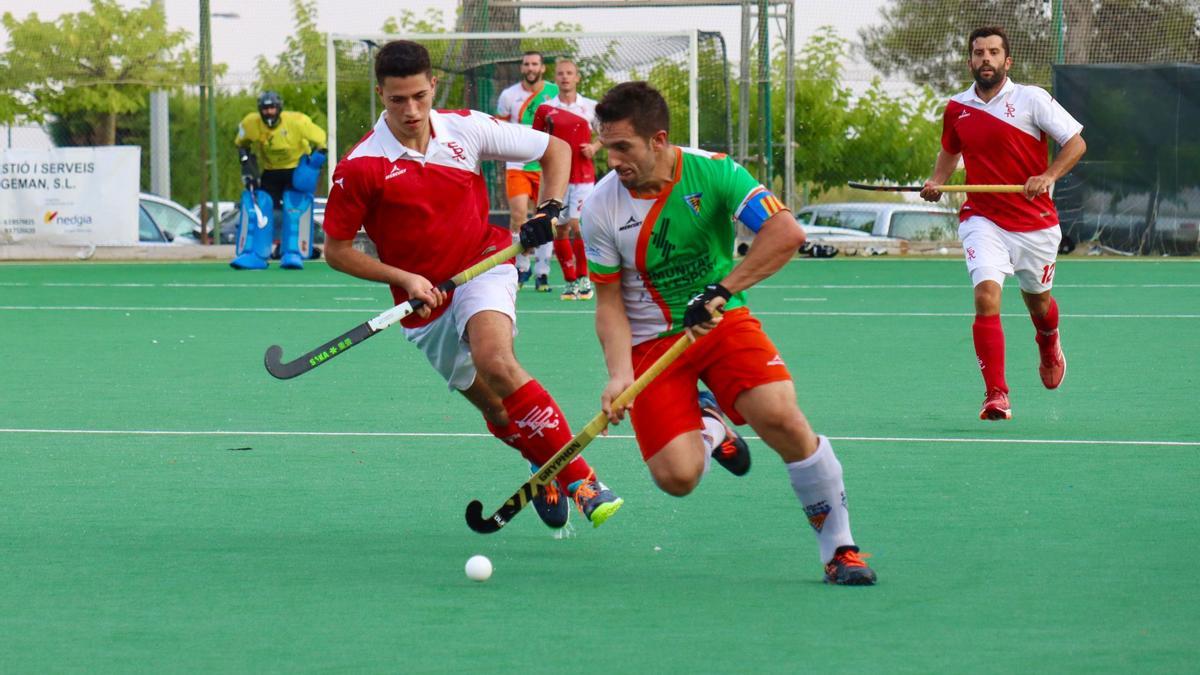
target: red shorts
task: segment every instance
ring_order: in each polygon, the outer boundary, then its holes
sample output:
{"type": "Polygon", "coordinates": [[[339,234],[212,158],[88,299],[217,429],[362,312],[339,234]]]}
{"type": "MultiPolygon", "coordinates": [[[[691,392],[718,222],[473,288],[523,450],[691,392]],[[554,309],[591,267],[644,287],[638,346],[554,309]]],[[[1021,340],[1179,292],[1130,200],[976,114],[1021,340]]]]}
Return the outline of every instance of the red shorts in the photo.
{"type": "MultiPolygon", "coordinates": [[[[630,416],[638,444],[644,459],[648,460],[679,434],[702,429],[697,382],[702,380],[712,392],[725,413],[734,424],[741,425],[746,422],[733,406],[737,398],[744,391],[767,383],[792,380],[791,376],[777,349],[747,308],[741,307],[726,313],[715,329],[692,345],[667,369],[652,381],[635,400],[630,416]]],[[[643,373],[678,339],[679,334],[634,345],[632,356],[636,375],[643,373]]]]}
{"type": "Polygon", "coordinates": [[[514,169],[506,169],[506,193],[509,199],[515,196],[524,195],[528,196],[533,203],[537,202],[540,184],[540,172],[514,169]]]}

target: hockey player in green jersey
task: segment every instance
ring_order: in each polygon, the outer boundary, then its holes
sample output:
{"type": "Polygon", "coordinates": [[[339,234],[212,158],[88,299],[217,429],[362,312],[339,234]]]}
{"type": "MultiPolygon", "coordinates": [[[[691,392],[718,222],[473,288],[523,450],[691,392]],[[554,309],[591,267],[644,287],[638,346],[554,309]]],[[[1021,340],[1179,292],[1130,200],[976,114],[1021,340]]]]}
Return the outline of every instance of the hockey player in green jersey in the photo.
{"type": "Polygon", "coordinates": [[[851,585],[874,585],[877,575],[863,560],[851,534],[841,466],[827,437],[815,434],[797,404],[793,381],[779,352],[746,306],[745,290],[776,272],[791,259],[806,237],[788,209],[742,167],[727,156],[674,146],[668,141],[669,113],[662,95],[645,82],[628,82],[610,89],[595,109],[611,172],[600,181],[581,211],[581,227],[597,304],[596,327],[610,376],[600,402],[613,424],[629,413],[640,449],[656,485],[669,494],[683,497],[694,490],[714,459],[736,475],[743,475],[750,467],[749,448],[729,423],[747,424],[781,457],[806,517],[817,537],[827,583],[851,585]],[[663,353],[685,329],[700,339],[646,387],[628,410],[612,408],[612,401],[663,353]],[[734,266],[734,218],[758,234],[742,262],[734,266]],[[712,390],[697,393],[698,380],[712,390]]]}

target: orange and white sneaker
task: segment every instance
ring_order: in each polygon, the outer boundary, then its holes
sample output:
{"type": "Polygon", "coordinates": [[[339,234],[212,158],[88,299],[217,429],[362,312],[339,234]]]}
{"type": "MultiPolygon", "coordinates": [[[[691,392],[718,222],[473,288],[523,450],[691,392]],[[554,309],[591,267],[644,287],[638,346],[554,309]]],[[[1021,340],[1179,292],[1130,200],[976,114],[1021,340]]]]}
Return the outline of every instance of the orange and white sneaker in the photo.
{"type": "Polygon", "coordinates": [[[980,420],[1006,420],[1011,419],[1011,407],[1007,394],[999,389],[995,389],[987,393],[986,397],[983,403],[980,415],[980,420]]]}
{"type": "Polygon", "coordinates": [[[1039,344],[1040,359],[1039,374],[1046,389],[1055,389],[1060,385],[1065,376],[1066,366],[1065,356],[1062,350],[1058,331],[1056,329],[1049,344],[1043,345],[1039,344]]]}
{"type": "Polygon", "coordinates": [[[877,580],[876,574],[864,561],[863,556],[859,556],[859,548],[855,546],[843,546],[838,548],[830,562],[825,565],[825,583],[839,585],[874,585],[877,580]]]}

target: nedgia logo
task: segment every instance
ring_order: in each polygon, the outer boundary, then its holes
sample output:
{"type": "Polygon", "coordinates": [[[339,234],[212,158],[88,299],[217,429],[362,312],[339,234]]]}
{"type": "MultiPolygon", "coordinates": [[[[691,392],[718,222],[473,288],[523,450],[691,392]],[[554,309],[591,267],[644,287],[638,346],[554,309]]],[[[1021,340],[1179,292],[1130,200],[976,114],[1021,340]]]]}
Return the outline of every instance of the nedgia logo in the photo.
{"type": "Polygon", "coordinates": [[[88,215],[60,215],[60,212],[54,211],[47,211],[44,215],[44,222],[48,224],[52,222],[60,225],[71,226],[79,226],[92,224],[92,218],[88,215]]]}

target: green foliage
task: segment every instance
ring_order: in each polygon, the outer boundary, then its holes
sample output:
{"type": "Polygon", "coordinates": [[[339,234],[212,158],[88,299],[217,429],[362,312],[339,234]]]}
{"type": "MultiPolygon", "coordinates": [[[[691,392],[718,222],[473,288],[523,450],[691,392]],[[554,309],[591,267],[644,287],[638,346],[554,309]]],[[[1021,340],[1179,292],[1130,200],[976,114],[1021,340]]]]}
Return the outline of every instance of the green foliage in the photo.
{"type": "MultiPolygon", "coordinates": [[[[1002,25],[1010,37],[1010,52],[1014,60],[1012,76],[1015,81],[1048,86],[1057,49],[1051,17],[1041,0],[990,0],[986,2],[963,2],[959,0],[893,0],[881,10],[881,22],[858,31],[868,60],[884,74],[903,74],[916,83],[927,84],[943,94],[966,87],[969,82],[967,36],[976,26],[1002,25]]],[[[1064,57],[1066,63],[1142,62],[1200,61],[1200,37],[1196,29],[1200,6],[1189,0],[1063,0],[1066,26],[1064,57]]]]}
{"type": "MultiPolygon", "coordinates": [[[[816,34],[796,63],[795,117],[795,170],[797,181],[811,186],[817,193],[843,185],[848,181],[902,181],[922,180],[928,176],[939,146],[940,132],[939,114],[944,102],[928,88],[898,97],[887,93],[877,78],[865,91],[857,95],[842,82],[842,65],[850,45],[830,27],[822,27],[816,34]]],[[[779,53],[772,65],[773,117],[781,123],[784,118],[784,76],[785,54],[779,53]]],[[[783,152],[777,148],[773,155],[775,175],[783,175],[783,152]]]]}
{"type": "Polygon", "coordinates": [[[195,80],[196,60],[194,53],[184,47],[190,35],[185,31],[168,31],[164,12],[153,4],[126,10],[114,0],[91,0],[91,11],[61,15],[56,22],[42,22],[35,13],[20,21],[7,11],[0,21],[9,35],[10,49],[0,56],[0,122],[20,118],[39,122],[54,117],[72,120],[59,138],[71,143],[108,145],[115,143],[118,117],[145,110],[151,90],[173,88],[189,78],[195,80]]]}

